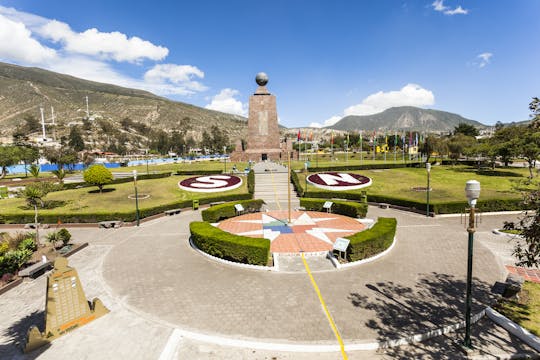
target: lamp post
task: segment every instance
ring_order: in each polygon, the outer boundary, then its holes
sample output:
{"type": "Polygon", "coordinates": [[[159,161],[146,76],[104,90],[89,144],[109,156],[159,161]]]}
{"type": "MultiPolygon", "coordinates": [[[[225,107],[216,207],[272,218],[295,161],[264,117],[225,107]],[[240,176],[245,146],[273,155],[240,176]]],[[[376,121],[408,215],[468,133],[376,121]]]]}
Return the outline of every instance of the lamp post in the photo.
{"type": "Polygon", "coordinates": [[[429,217],[430,215],[430,207],[429,203],[430,199],[430,179],[431,163],[427,162],[426,161],[427,180],[427,187],[426,191],[427,203],[426,216],[429,217]]]}
{"type": "Polygon", "coordinates": [[[224,163],[224,175],[227,171],[226,170],[226,160],[227,160],[225,156],[226,150],[226,146],[223,146],[224,163]]]}
{"type": "Polygon", "coordinates": [[[466,294],[466,310],[465,314],[466,328],[465,336],[463,344],[466,348],[472,348],[471,339],[471,315],[472,299],[471,295],[472,291],[472,277],[473,255],[473,244],[475,228],[475,206],[479,197],[481,188],[479,182],[475,180],[470,180],[466,182],[465,192],[470,207],[468,231],[468,256],[466,294]]]}
{"type": "Polygon", "coordinates": [[[139,212],[138,201],[137,179],[137,170],[133,170],[133,175],[135,192],[136,210],[136,226],[139,226],[140,224],[139,212]]]}

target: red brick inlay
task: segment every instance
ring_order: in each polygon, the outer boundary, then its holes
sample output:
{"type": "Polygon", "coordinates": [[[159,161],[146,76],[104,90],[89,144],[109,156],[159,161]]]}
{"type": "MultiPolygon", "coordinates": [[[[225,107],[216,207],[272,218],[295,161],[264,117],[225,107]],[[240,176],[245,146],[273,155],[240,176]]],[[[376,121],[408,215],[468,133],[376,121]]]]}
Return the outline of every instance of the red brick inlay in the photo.
{"type": "Polygon", "coordinates": [[[527,281],[531,281],[536,283],[540,283],[540,269],[528,269],[526,268],[507,265],[506,267],[509,272],[512,273],[517,274],[521,276],[527,281]]]}
{"type": "Polygon", "coordinates": [[[221,229],[235,234],[258,238],[263,237],[263,231],[271,241],[271,252],[285,253],[312,252],[330,251],[337,238],[347,236],[363,230],[365,226],[356,220],[345,216],[321,212],[301,211],[291,212],[291,222],[290,229],[275,227],[276,222],[280,225],[279,221],[287,222],[288,216],[288,211],[283,210],[261,213],[247,214],[225,220],[217,225],[221,229]],[[265,226],[263,218],[274,223],[265,226]]]}

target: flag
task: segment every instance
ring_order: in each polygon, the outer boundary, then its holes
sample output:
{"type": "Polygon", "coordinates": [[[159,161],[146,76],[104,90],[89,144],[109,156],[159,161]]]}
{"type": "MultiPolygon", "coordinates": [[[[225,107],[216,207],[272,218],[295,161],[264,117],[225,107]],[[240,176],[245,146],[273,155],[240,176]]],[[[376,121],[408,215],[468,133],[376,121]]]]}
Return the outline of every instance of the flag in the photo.
{"type": "Polygon", "coordinates": [[[394,146],[397,147],[398,143],[398,136],[396,131],[395,133],[394,142],[394,146]]]}
{"type": "Polygon", "coordinates": [[[350,141],[349,137],[349,133],[347,133],[347,145],[349,145],[349,141],[350,141]]]}
{"type": "Polygon", "coordinates": [[[416,133],[415,136],[415,146],[418,146],[418,133],[416,133]]]}
{"type": "Polygon", "coordinates": [[[313,133],[314,132],[310,131],[309,140],[312,141],[313,139],[313,133]]]}
{"type": "Polygon", "coordinates": [[[331,138],[331,143],[333,146],[334,140],[334,133],[332,129],[331,138]]]}
{"type": "Polygon", "coordinates": [[[297,137],[297,141],[300,141],[301,137],[301,133],[299,129],[298,132],[297,137]]]}
{"type": "Polygon", "coordinates": [[[409,136],[409,146],[412,146],[412,131],[410,131],[409,136]]]}

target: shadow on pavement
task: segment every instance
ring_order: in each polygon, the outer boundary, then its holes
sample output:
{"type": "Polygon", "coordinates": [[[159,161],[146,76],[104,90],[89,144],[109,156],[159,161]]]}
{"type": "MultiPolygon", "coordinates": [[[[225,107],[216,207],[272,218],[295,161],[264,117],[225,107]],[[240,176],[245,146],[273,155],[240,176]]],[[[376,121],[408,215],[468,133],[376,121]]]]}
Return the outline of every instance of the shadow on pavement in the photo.
{"type": "Polygon", "coordinates": [[[28,354],[23,354],[23,349],[25,345],[27,332],[32,325],[38,326],[39,330],[43,331],[45,319],[44,311],[35,311],[32,313],[9,326],[2,335],[6,338],[9,339],[7,343],[0,344],[0,359],[14,359],[19,358],[34,359],[44,352],[51,345],[45,345],[28,354]]]}
{"type": "MultiPolygon", "coordinates": [[[[465,281],[446,274],[431,273],[420,275],[414,287],[403,286],[392,282],[381,282],[374,284],[365,284],[366,288],[373,293],[367,296],[356,293],[350,293],[349,298],[353,306],[370,310],[376,314],[365,325],[375,330],[378,334],[377,341],[386,341],[423,333],[463,321],[465,310],[465,281]]],[[[425,342],[411,345],[382,349],[380,354],[392,358],[413,358],[458,359],[465,358],[459,347],[459,343],[463,338],[463,330],[445,335],[439,336],[425,342]]],[[[472,326],[474,346],[484,355],[504,349],[512,354],[517,349],[528,349],[516,339],[510,337],[505,331],[501,331],[486,318],[472,326]]],[[[487,306],[491,305],[495,299],[490,292],[491,285],[474,278],[473,283],[473,303],[472,314],[477,313],[487,306]]]]}

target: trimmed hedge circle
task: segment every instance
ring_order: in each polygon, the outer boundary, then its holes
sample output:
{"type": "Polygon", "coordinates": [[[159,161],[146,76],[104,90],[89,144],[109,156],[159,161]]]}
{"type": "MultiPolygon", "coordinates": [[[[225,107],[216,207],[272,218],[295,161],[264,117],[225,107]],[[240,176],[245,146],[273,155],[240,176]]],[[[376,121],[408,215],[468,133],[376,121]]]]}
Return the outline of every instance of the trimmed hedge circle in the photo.
{"type": "MultiPolygon", "coordinates": [[[[366,216],[368,209],[367,203],[362,203],[350,201],[351,202],[345,201],[332,200],[333,203],[332,210],[333,213],[347,216],[355,218],[363,218],[366,216]]],[[[308,198],[300,198],[300,206],[306,207],[306,210],[319,211],[325,211],[323,208],[323,204],[327,201],[326,199],[308,198]]]]}
{"type": "Polygon", "coordinates": [[[347,254],[347,260],[350,262],[356,261],[371,257],[382,252],[390,247],[394,239],[397,225],[397,220],[394,218],[384,218],[380,217],[373,227],[371,228],[346,237],[350,242],[347,254]]]}
{"type": "Polygon", "coordinates": [[[194,222],[190,223],[190,232],[193,243],[202,251],[210,255],[230,261],[241,263],[266,266],[268,262],[270,250],[270,240],[262,238],[254,238],[236,235],[226,232],[204,221],[202,222],[194,222]]]}
{"type": "Polygon", "coordinates": [[[235,204],[241,204],[247,212],[258,212],[261,208],[265,201],[258,199],[253,200],[234,201],[223,204],[216,205],[204,210],[201,212],[202,218],[205,221],[213,223],[236,216],[235,204]]]}

